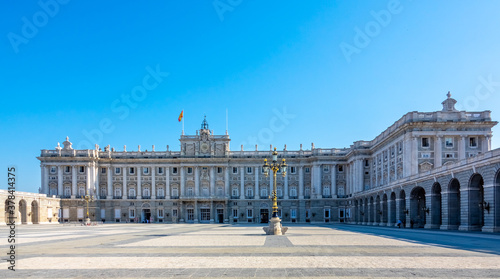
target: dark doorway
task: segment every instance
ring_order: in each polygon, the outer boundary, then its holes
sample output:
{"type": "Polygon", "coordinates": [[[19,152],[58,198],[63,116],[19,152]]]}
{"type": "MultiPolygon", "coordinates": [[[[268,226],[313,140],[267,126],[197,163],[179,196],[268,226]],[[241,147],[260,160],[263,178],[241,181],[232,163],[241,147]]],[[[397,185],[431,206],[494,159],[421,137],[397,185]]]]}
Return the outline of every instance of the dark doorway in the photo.
{"type": "Polygon", "coordinates": [[[142,221],[143,223],[147,223],[150,222],[151,214],[151,210],[149,209],[142,209],[142,221]]]}
{"type": "Polygon", "coordinates": [[[268,223],[269,219],[269,210],[267,209],[260,209],[260,215],[261,223],[268,223]]]}
{"type": "Polygon", "coordinates": [[[221,225],[224,221],[223,209],[217,209],[217,217],[218,223],[221,223],[221,225]]]}

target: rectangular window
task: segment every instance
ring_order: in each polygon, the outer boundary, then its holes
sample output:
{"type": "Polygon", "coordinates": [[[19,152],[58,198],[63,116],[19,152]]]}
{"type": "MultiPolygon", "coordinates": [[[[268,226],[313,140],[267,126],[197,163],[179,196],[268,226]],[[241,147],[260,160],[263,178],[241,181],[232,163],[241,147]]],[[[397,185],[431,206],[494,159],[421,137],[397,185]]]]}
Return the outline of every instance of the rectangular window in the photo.
{"type": "Polygon", "coordinates": [[[430,153],[421,153],[421,157],[424,158],[430,158],[430,153]]]}
{"type": "Polygon", "coordinates": [[[296,167],[290,167],[290,172],[291,174],[295,174],[296,172],[296,167]]]}
{"type": "Polygon", "coordinates": [[[253,218],[253,210],[251,209],[247,209],[247,218],[253,218]]]}
{"type": "Polygon", "coordinates": [[[330,209],[325,209],[324,212],[324,218],[328,219],[329,217],[330,219],[330,209]]]}
{"type": "Polygon", "coordinates": [[[187,173],[190,174],[194,173],[193,172],[193,168],[192,167],[188,167],[187,169],[187,173]]]}
{"type": "Polygon", "coordinates": [[[291,209],[291,214],[290,214],[292,219],[298,218],[297,217],[297,210],[295,209],[291,209]]]}
{"type": "Polygon", "coordinates": [[[65,173],[69,173],[70,171],[70,167],[69,166],[65,166],[65,173]]]}
{"type": "Polygon", "coordinates": [[[365,167],[369,167],[369,160],[365,160],[365,167]]]}
{"type": "Polygon", "coordinates": [[[135,218],[135,209],[129,209],[129,218],[135,218]]]}
{"type": "Polygon", "coordinates": [[[172,173],[175,174],[179,173],[178,172],[178,168],[177,167],[173,167],[172,169],[172,173]]]}
{"type": "Polygon", "coordinates": [[[143,169],[143,173],[145,174],[149,174],[149,168],[148,167],[144,167],[143,169]]]}
{"type": "Polygon", "coordinates": [[[328,166],[324,166],[323,168],[323,172],[329,172],[329,167],[328,166]]]}
{"type": "Polygon", "coordinates": [[[114,209],[114,218],[119,219],[121,216],[121,209],[114,209]]]}
{"type": "Polygon", "coordinates": [[[85,167],[84,166],[80,166],[80,170],[79,171],[80,173],[84,173],[85,171],[85,167]]]}
{"type": "Polygon", "coordinates": [[[190,221],[194,221],[194,209],[187,209],[187,220],[190,221]]]}
{"type": "Polygon", "coordinates": [[[121,172],[121,168],[117,167],[116,169],[115,167],[115,174],[120,174],[121,172]]]}
{"type": "Polygon", "coordinates": [[[232,169],[232,173],[235,174],[239,173],[238,172],[238,168],[237,167],[233,167],[232,169]]]}
{"type": "Polygon", "coordinates": [[[101,173],[104,174],[106,173],[106,168],[101,168],[101,173]]]}
{"type": "Polygon", "coordinates": [[[204,208],[200,209],[201,221],[210,221],[210,209],[202,209],[204,208]]]}
{"type": "Polygon", "coordinates": [[[164,210],[162,209],[158,209],[158,218],[164,218],[164,210]]]}
{"type": "Polygon", "coordinates": [[[469,146],[472,147],[477,147],[477,138],[475,137],[470,137],[469,140],[469,146]]]}
{"type": "Polygon", "coordinates": [[[339,165],[338,167],[338,171],[341,172],[343,172],[343,165],[339,165]]]}
{"type": "Polygon", "coordinates": [[[163,174],[163,167],[159,167],[158,169],[158,173],[161,174],[163,174]]]}
{"type": "Polygon", "coordinates": [[[56,173],[56,168],[57,167],[53,166],[50,168],[50,172],[52,173],[56,173]]]}
{"type": "Polygon", "coordinates": [[[422,138],[421,139],[422,147],[428,147],[430,146],[429,139],[430,138],[424,137],[422,138]]]}
{"type": "Polygon", "coordinates": [[[223,168],[221,167],[217,167],[217,173],[220,174],[223,172],[223,168]]]}
{"type": "Polygon", "coordinates": [[[134,167],[130,167],[129,169],[129,173],[132,174],[136,173],[135,172],[135,168],[134,167]]]}
{"type": "Polygon", "coordinates": [[[450,148],[452,148],[454,143],[453,140],[454,139],[450,137],[446,137],[448,138],[445,138],[445,147],[450,148]]]}
{"type": "Polygon", "coordinates": [[[446,153],[445,156],[447,158],[454,158],[454,154],[452,153],[446,153]]]}
{"type": "Polygon", "coordinates": [[[247,173],[250,174],[253,172],[253,168],[251,167],[247,167],[247,173]]]}
{"type": "Polygon", "coordinates": [[[233,218],[236,219],[238,218],[238,210],[236,209],[234,209],[232,210],[233,214],[233,218]]]}
{"type": "Polygon", "coordinates": [[[310,168],[309,167],[305,167],[305,173],[310,173],[310,168]]]}

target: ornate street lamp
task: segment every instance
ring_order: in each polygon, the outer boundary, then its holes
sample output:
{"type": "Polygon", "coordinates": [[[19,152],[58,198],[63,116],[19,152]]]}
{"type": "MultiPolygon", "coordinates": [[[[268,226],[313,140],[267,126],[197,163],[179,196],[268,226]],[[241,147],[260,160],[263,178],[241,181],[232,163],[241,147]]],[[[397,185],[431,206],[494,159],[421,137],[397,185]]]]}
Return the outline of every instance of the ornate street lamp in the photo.
{"type": "Polygon", "coordinates": [[[90,225],[91,222],[89,216],[89,203],[94,201],[94,197],[91,195],[90,195],[87,193],[81,200],[85,202],[86,202],[87,213],[86,216],[87,216],[86,221],[86,225],[90,225]]]}
{"type": "Polygon", "coordinates": [[[273,173],[273,177],[272,208],[272,215],[271,222],[269,226],[263,228],[267,235],[280,235],[285,234],[288,228],[281,226],[281,220],[278,216],[277,191],[277,184],[276,180],[277,172],[280,170],[284,178],[286,176],[287,166],[285,159],[283,158],[281,163],[278,162],[278,153],[275,147],[272,156],[272,161],[269,165],[266,158],[264,161],[263,170],[266,177],[268,177],[270,171],[274,172],[273,173]]]}

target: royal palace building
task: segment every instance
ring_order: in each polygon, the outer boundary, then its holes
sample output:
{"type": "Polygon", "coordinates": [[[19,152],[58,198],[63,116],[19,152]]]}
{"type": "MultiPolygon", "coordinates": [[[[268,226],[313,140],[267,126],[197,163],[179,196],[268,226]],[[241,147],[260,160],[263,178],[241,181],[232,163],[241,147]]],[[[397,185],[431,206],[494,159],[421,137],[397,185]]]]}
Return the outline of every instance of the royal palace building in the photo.
{"type": "MultiPolygon", "coordinates": [[[[399,219],[408,227],[493,231],[500,232],[500,149],[491,150],[492,128],[498,123],[491,120],[490,111],[472,112],[456,111],[455,102],[449,93],[441,111],[429,112],[409,112],[371,141],[356,141],[348,148],[316,148],[313,143],[309,149],[289,150],[285,147],[278,150],[280,159],[285,158],[288,165],[287,176],[277,175],[277,194],[279,201],[279,214],[284,223],[337,222],[384,226],[394,226],[399,219]]],[[[180,151],[162,150],[141,151],[140,145],[137,151],[118,151],[108,146],[91,150],[74,150],[68,138],[53,150],[42,150],[39,157],[41,169],[41,194],[58,201],[58,207],[53,209],[58,222],[82,222],[86,217],[86,202],[81,200],[86,194],[95,197],[88,207],[91,221],[117,222],[254,223],[268,223],[271,211],[272,176],[265,177],[262,166],[265,158],[271,158],[271,150],[259,151],[230,151],[230,135],[214,135],[205,119],[195,135],[180,135],[180,151]]],[[[25,200],[24,212],[30,212],[30,200],[25,200]]]]}

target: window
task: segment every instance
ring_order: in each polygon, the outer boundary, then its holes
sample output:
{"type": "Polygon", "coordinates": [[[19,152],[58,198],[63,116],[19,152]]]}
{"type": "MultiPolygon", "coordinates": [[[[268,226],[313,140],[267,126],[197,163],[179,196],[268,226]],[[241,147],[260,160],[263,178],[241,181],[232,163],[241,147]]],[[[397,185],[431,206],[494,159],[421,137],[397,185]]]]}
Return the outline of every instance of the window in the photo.
{"type": "Polygon", "coordinates": [[[233,214],[233,218],[236,219],[238,218],[238,210],[236,209],[234,209],[232,210],[233,214]]]}
{"type": "Polygon", "coordinates": [[[53,166],[50,168],[50,172],[52,173],[56,173],[56,168],[57,167],[53,166]]]}
{"type": "Polygon", "coordinates": [[[365,160],[365,167],[369,167],[369,160],[365,160]]]}
{"type": "Polygon", "coordinates": [[[276,195],[279,197],[280,197],[284,196],[282,194],[282,187],[280,186],[278,186],[276,191],[276,195]]]}
{"type": "Polygon", "coordinates": [[[290,196],[292,197],[296,197],[297,195],[297,191],[296,187],[292,187],[290,190],[290,196]]]}
{"type": "Polygon", "coordinates": [[[159,197],[164,197],[164,189],[162,188],[158,188],[157,191],[159,197]]]}
{"type": "Polygon", "coordinates": [[[469,153],[469,155],[468,153],[469,157],[474,157],[478,155],[475,153],[469,153]]]}
{"type": "Polygon", "coordinates": [[[135,218],[135,209],[129,209],[129,218],[135,218]]]}
{"type": "Polygon", "coordinates": [[[69,166],[65,166],[65,173],[69,173],[70,171],[70,167],[69,166]]]}
{"type": "Polygon", "coordinates": [[[129,191],[129,196],[131,197],[135,197],[136,195],[136,193],[135,188],[130,188],[129,191]]]}
{"type": "Polygon", "coordinates": [[[238,172],[238,168],[237,167],[233,167],[232,169],[232,173],[235,174],[239,173],[238,172]]]}
{"type": "Polygon", "coordinates": [[[164,210],[162,209],[158,209],[158,218],[164,218],[164,210]]]}
{"type": "Polygon", "coordinates": [[[187,173],[190,174],[194,173],[193,172],[193,168],[192,167],[188,167],[187,169],[187,173]]]}
{"type": "Polygon", "coordinates": [[[145,174],[149,174],[149,168],[148,167],[144,167],[143,169],[143,173],[145,174]]]}
{"type": "Polygon", "coordinates": [[[101,168],[101,173],[104,174],[106,173],[106,168],[101,168]]]}
{"type": "Polygon", "coordinates": [[[80,166],[79,171],[80,173],[84,173],[85,171],[85,167],[84,166],[80,166]]]}
{"type": "Polygon", "coordinates": [[[247,195],[248,197],[252,197],[253,195],[253,189],[251,188],[247,188],[247,195]]]}
{"type": "Polygon", "coordinates": [[[217,196],[223,196],[223,188],[222,187],[218,187],[217,190],[217,196]]]}
{"type": "Polygon", "coordinates": [[[64,190],[64,195],[67,196],[71,196],[71,188],[68,186],[66,186],[64,190]]]}
{"type": "Polygon", "coordinates": [[[202,190],[202,196],[207,197],[209,196],[209,191],[208,187],[203,187],[202,190]]]}
{"type": "Polygon", "coordinates": [[[421,157],[424,158],[430,158],[431,154],[430,156],[430,153],[421,153],[421,157]]]}
{"type": "Polygon", "coordinates": [[[429,139],[430,138],[424,137],[420,139],[422,140],[421,141],[422,147],[428,147],[430,146],[429,139]]]}
{"type": "Polygon", "coordinates": [[[201,221],[210,221],[210,209],[202,209],[204,208],[200,209],[201,221]]]}
{"type": "Polygon", "coordinates": [[[330,195],[330,187],[324,187],[323,190],[323,195],[328,196],[330,195]]]}
{"type": "Polygon", "coordinates": [[[135,172],[135,168],[134,167],[130,167],[129,169],[129,173],[132,174],[136,173],[135,172]]]}
{"type": "Polygon", "coordinates": [[[187,221],[194,221],[194,209],[187,209],[187,221]]]}
{"type": "Polygon", "coordinates": [[[475,137],[470,137],[469,140],[469,146],[472,147],[477,147],[477,138],[475,137]]]}
{"type": "Polygon", "coordinates": [[[121,168],[117,167],[116,169],[115,167],[115,174],[120,174],[121,172],[121,168]]]}
{"type": "Polygon", "coordinates": [[[164,170],[163,167],[159,167],[158,169],[158,173],[161,174],[163,174],[164,170]]]}
{"type": "Polygon", "coordinates": [[[298,218],[297,217],[297,210],[295,209],[291,209],[290,213],[292,214],[290,214],[292,219],[298,218]]]}
{"type": "Polygon", "coordinates": [[[291,174],[295,174],[296,172],[296,167],[290,167],[290,172],[291,174]]]}
{"type": "Polygon", "coordinates": [[[253,209],[247,209],[247,218],[253,218],[253,209]]]}
{"type": "Polygon", "coordinates": [[[187,190],[187,196],[194,196],[194,191],[193,187],[188,187],[187,190]]]}
{"type": "Polygon", "coordinates": [[[263,197],[266,197],[267,195],[267,188],[261,188],[261,194],[259,194],[263,197]]]}
{"type": "Polygon", "coordinates": [[[323,168],[323,172],[329,172],[329,166],[324,166],[323,168]]]}
{"type": "Polygon", "coordinates": [[[178,188],[172,188],[172,196],[175,197],[179,197],[179,193],[178,188]]]}
{"type": "Polygon", "coordinates": [[[172,173],[175,174],[179,173],[178,172],[178,168],[177,167],[173,167],[172,169],[172,173]]]}
{"type": "Polygon", "coordinates": [[[330,217],[330,209],[325,209],[324,212],[324,217],[325,219],[329,219],[330,217]]]}
{"type": "Polygon", "coordinates": [[[114,194],[116,197],[120,197],[122,195],[121,192],[121,188],[115,188],[114,193],[114,194]]]}
{"type": "Polygon", "coordinates": [[[247,173],[250,174],[252,173],[253,169],[252,167],[247,167],[247,173]]]}
{"type": "Polygon", "coordinates": [[[343,172],[343,165],[339,165],[338,167],[338,171],[341,172],[343,172]]]}
{"type": "Polygon", "coordinates": [[[81,196],[85,196],[85,189],[82,185],[80,188],[79,186],[79,195],[81,196]]]}
{"type": "Polygon", "coordinates": [[[309,167],[305,167],[305,173],[310,173],[310,168],[309,167]]]}
{"type": "Polygon", "coordinates": [[[446,153],[445,156],[445,158],[454,158],[454,154],[452,153],[446,153]]]}
{"type": "Polygon", "coordinates": [[[448,138],[445,138],[445,147],[450,148],[452,148],[454,143],[453,140],[454,139],[450,137],[446,137],[448,138]]]}
{"type": "Polygon", "coordinates": [[[150,192],[149,188],[144,188],[143,191],[143,196],[146,197],[150,197],[150,192]]]}
{"type": "Polygon", "coordinates": [[[217,173],[220,174],[223,172],[223,168],[221,167],[217,167],[217,173]]]}
{"type": "Polygon", "coordinates": [[[238,189],[237,188],[233,188],[232,191],[232,196],[238,196],[238,189]]]}

